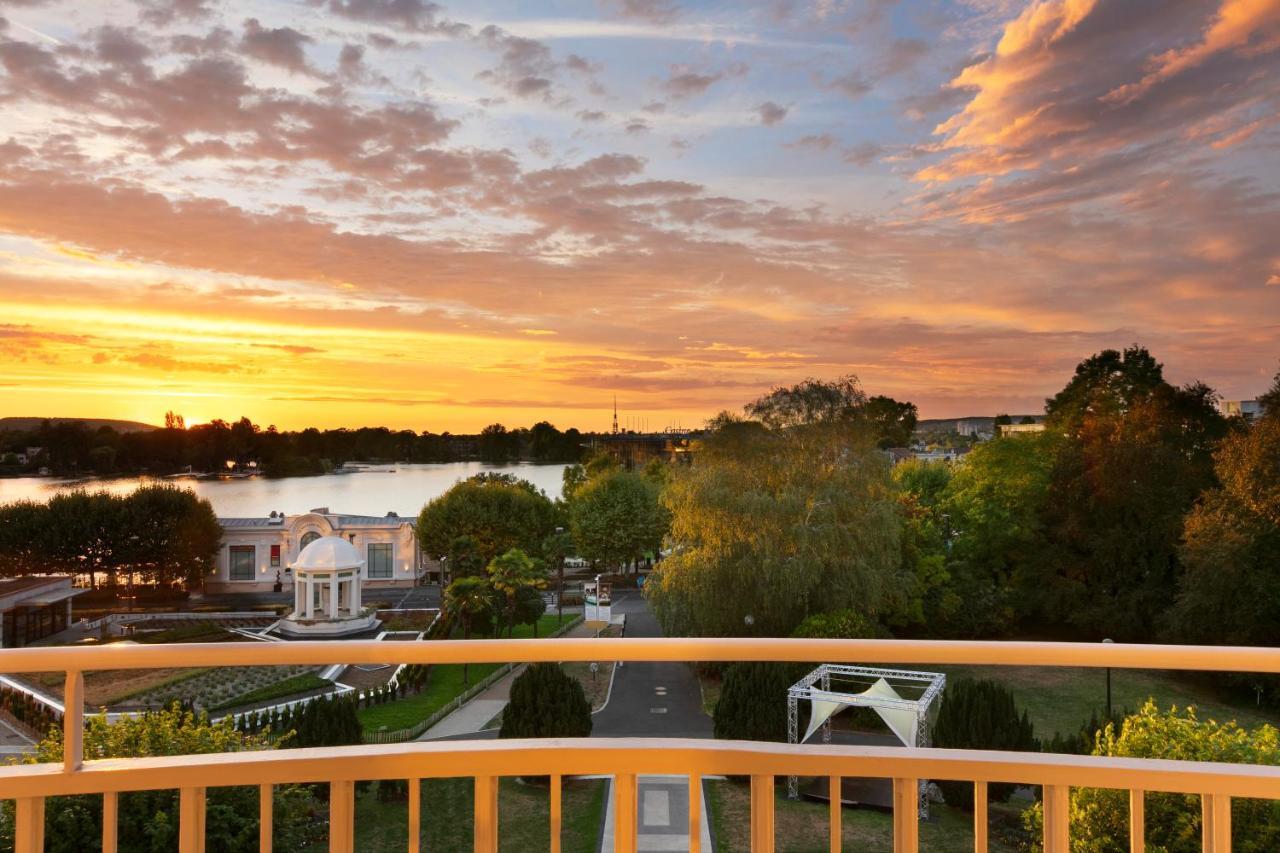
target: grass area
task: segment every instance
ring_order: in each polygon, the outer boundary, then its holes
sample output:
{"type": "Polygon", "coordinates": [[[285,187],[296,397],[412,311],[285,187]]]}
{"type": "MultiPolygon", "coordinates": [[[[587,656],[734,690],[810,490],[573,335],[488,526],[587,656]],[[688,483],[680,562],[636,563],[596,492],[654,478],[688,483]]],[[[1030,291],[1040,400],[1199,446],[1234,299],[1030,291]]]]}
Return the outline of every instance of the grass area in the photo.
{"type": "MultiPolygon", "coordinates": [[[[1043,667],[990,667],[948,666],[935,668],[952,678],[963,676],[992,679],[1004,683],[1013,693],[1018,706],[1027,710],[1038,737],[1046,739],[1056,733],[1074,732],[1097,710],[1101,717],[1106,701],[1106,672],[1098,669],[1043,667]]],[[[1276,717],[1251,705],[1233,702],[1209,685],[1183,673],[1163,671],[1112,669],[1112,708],[1136,711],[1151,697],[1160,708],[1196,706],[1200,719],[1233,720],[1248,728],[1277,721],[1276,717]]]]}
{"type": "MultiPolygon", "coordinates": [[[[435,713],[466,690],[499,668],[499,664],[470,664],[469,669],[469,684],[463,684],[463,665],[432,665],[426,688],[419,693],[384,704],[360,709],[357,715],[365,731],[375,732],[385,728],[388,732],[409,728],[435,713]]],[[[547,612],[539,619],[537,637],[547,637],[560,626],[556,614],[547,612]]],[[[525,639],[534,637],[533,625],[517,625],[513,633],[514,639],[525,639]]]]}
{"type": "Polygon", "coordinates": [[[274,699],[290,696],[308,691],[329,687],[333,684],[313,673],[308,672],[299,674],[275,683],[261,687],[212,706],[207,710],[218,711],[263,702],[274,699]]]}
{"type": "MultiPolygon", "coordinates": [[[[547,637],[561,626],[555,612],[548,611],[538,619],[536,636],[540,638],[547,637]]],[[[515,626],[511,639],[527,639],[536,637],[532,625],[528,624],[515,626]]],[[[567,614],[564,620],[564,624],[568,624],[575,617],[571,614],[567,614]]],[[[472,639],[494,639],[491,637],[478,637],[473,635],[472,639]]],[[[507,634],[503,629],[500,639],[507,639],[507,634]]],[[[455,633],[455,639],[460,637],[455,633]]]]}
{"type": "MultiPolygon", "coordinates": [[[[430,853],[470,849],[473,842],[473,810],[474,782],[470,779],[423,779],[421,786],[421,849],[430,853]]],[[[549,817],[549,791],[546,786],[527,784],[511,778],[503,778],[499,787],[499,850],[515,853],[548,849],[549,817]]],[[[564,853],[595,853],[605,804],[606,783],[601,780],[573,780],[565,783],[562,796],[562,818],[561,848],[564,853]]],[[[407,847],[407,804],[403,801],[379,802],[372,787],[358,796],[356,806],[355,849],[367,853],[402,851],[407,847]]]]}
{"type": "MultiPolygon", "coordinates": [[[[828,850],[828,807],[826,803],[787,800],[785,782],[776,788],[775,833],[777,849],[781,853],[821,853],[828,850]]],[[[708,808],[718,853],[746,853],[750,848],[750,792],[748,784],[710,779],[707,783],[708,808]]],[[[931,806],[929,819],[920,825],[920,850],[924,853],[971,853],[973,846],[972,815],[937,804],[931,806]]],[[[865,809],[844,808],[842,812],[842,849],[881,853],[893,850],[892,816],[887,813],[865,809]]],[[[1020,839],[1019,806],[992,803],[989,850],[993,853],[1016,853],[1020,839]]]]}
{"type": "Polygon", "coordinates": [[[138,631],[131,639],[143,644],[185,643],[196,642],[224,642],[243,638],[211,621],[178,626],[157,631],[138,631]]]}

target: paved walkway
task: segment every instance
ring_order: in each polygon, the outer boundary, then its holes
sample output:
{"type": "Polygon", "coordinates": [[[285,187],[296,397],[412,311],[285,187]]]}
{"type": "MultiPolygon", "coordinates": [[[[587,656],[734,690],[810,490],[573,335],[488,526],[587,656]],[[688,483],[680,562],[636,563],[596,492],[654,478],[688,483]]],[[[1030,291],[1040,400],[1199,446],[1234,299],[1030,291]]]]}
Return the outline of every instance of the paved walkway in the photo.
{"type": "MultiPolygon", "coordinates": [[[[701,691],[696,676],[686,663],[627,663],[617,668],[608,705],[594,717],[592,737],[656,737],[713,738],[713,721],[701,711],[701,691]]],[[[637,801],[638,805],[637,850],[642,851],[688,851],[689,786],[687,777],[642,776],[638,781],[637,801]]],[[[615,597],[614,612],[627,613],[627,637],[662,637],[662,630],[640,594],[629,592],[615,597]]],[[[600,853],[612,853],[614,833],[613,796],[609,796],[600,853]]],[[[700,828],[702,851],[711,852],[706,805],[703,801],[700,828]]]]}
{"type": "MultiPolygon", "coordinates": [[[[523,665],[514,668],[506,675],[425,732],[418,740],[434,740],[478,733],[484,730],[485,725],[497,715],[508,703],[512,683],[524,669],[523,665]]],[[[580,624],[563,636],[570,638],[592,637],[594,632],[584,624],[580,624]]]]}

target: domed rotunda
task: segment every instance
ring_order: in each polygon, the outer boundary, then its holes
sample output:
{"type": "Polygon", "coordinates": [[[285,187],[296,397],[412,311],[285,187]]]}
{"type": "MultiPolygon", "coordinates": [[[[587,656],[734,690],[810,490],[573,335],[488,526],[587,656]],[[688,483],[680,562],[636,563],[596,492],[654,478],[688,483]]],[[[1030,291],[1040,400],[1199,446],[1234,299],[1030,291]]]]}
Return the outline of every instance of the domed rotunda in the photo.
{"type": "Polygon", "coordinates": [[[276,626],[281,632],[299,637],[335,637],[362,632],[376,627],[378,621],[374,613],[363,608],[361,600],[361,570],[365,563],[357,549],[343,537],[325,536],[310,542],[290,566],[294,579],[294,611],[276,626]]]}

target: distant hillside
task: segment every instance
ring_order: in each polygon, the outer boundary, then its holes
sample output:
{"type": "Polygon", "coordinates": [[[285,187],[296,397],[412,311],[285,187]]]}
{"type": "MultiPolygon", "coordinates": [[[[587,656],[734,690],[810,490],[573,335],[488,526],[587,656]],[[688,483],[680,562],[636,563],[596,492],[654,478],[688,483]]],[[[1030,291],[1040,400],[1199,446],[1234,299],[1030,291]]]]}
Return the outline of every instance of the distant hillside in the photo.
{"type": "MultiPolygon", "coordinates": [[[[973,416],[969,417],[942,419],[923,419],[918,422],[916,429],[920,432],[945,432],[956,431],[958,422],[965,422],[974,426],[979,430],[993,433],[995,416],[973,416]]],[[[1044,415],[1033,415],[1011,414],[1013,424],[1019,423],[1025,417],[1030,417],[1036,422],[1044,421],[1044,415]]]]}
{"type": "Polygon", "coordinates": [[[120,433],[149,431],[156,430],[156,426],[139,422],[124,420],[89,418],[75,418],[53,417],[49,418],[31,417],[0,417],[0,431],[29,431],[39,429],[42,422],[48,421],[52,424],[82,422],[91,429],[107,426],[120,433]]]}

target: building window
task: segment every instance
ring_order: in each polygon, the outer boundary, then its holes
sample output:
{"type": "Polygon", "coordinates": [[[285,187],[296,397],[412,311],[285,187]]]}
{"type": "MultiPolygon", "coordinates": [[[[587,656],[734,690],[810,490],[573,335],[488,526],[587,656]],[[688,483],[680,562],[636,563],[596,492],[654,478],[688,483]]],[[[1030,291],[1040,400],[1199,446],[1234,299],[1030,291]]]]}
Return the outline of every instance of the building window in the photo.
{"type": "Polygon", "coordinates": [[[234,581],[254,580],[255,574],[255,546],[229,546],[229,561],[230,579],[234,581]]]}
{"type": "Polygon", "coordinates": [[[312,542],[321,537],[320,534],[314,531],[309,531],[303,534],[299,543],[299,552],[312,542]]]}
{"type": "Polygon", "coordinates": [[[369,543],[368,548],[368,578],[373,579],[389,579],[393,577],[393,543],[369,543]]]}
{"type": "Polygon", "coordinates": [[[281,547],[278,543],[270,546],[270,563],[271,567],[279,567],[281,564],[281,547]]]}

